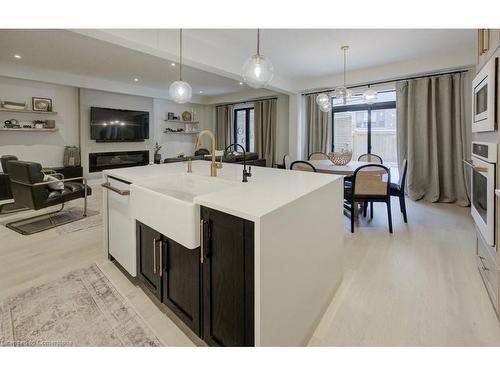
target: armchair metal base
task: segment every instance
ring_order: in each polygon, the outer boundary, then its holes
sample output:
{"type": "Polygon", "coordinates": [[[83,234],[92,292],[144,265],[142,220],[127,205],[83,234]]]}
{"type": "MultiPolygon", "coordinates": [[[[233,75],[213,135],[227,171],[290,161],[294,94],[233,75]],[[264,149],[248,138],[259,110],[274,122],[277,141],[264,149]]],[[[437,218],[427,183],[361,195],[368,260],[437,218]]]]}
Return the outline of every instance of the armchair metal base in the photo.
{"type": "Polygon", "coordinates": [[[61,221],[56,220],[57,218],[56,214],[60,212],[64,209],[64,204],[63,202],[58,210],[14,221],[6,224],[6,227],[24,235],[29,235],[37,233],[83,219],[87,216],[87,207],[86,196],[83,213],[80,217],[75,218],[71,218],[61,221]],[[43,218],[39,220],[35,219],[43,218]]]}

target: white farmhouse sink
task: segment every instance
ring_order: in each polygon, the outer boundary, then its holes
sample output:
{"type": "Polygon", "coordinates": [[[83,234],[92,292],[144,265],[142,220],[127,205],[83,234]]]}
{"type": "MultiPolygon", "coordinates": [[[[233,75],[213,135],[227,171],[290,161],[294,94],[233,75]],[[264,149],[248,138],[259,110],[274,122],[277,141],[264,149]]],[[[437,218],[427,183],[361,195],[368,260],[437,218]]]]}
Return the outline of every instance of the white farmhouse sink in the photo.
{"type": "Polygon", "coordinates": [[[146,180],[135,183],[130,186],[131,209],[132,217],[188,248],[193,249],[200,245],[200,210],[198,205],[194,203],[194,198],[198,196],[232,187],[236,183],[212,177],[201,176],[193,174],[182,173],[169,175],[158,178],[146,180]]]}

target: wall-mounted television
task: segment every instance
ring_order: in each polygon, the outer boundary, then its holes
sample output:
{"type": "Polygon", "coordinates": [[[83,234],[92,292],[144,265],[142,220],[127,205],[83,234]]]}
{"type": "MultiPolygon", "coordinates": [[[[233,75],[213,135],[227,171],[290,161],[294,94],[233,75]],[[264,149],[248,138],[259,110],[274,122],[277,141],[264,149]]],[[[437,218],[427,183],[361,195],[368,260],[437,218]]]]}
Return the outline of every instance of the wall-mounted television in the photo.
{"type": "Polygon", "coordinates": [[[141,111],[115,109],[95,107],[91,107],[90,124],[90,138],[99,142],[124,142],[143,141],[149,138],[149,112],[141,111]]]}

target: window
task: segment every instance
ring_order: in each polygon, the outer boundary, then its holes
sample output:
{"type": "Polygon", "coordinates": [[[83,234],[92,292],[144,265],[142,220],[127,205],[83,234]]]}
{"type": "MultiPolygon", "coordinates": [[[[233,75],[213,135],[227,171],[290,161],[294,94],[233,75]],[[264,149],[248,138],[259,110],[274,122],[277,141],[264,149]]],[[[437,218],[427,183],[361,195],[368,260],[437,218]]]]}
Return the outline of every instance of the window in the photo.
{"type": "Polygon", "coordinates": [[[353,154],[353,160],[357,160],[360,155],[367,153],[372,153],[381,156],[384,164],[397,166],[396,112],[396,98],[395,91],[378,92],[377,102],[370,104],[364,103],[362,96],[357,96],[345,106],[341,100],[335,99],[332,100],[333,108],[332,110],[333,114],[332,149],[335,151],[342,151],[343,149],[352,150],[353,154]]]}
{"type": "Polygon", "coordinates": [[[239,144],[243,146],[247,152],[254,152],[254,108],[240,108],[234,110],[234,142],[239,144]]]}

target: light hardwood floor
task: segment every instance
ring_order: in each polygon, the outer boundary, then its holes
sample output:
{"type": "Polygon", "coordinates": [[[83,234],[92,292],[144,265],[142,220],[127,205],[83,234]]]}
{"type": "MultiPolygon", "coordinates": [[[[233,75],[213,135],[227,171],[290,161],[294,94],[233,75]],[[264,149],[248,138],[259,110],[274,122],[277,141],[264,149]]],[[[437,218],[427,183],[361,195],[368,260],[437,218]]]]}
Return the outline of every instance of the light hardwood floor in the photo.
{"type": "MultiPolygon", "coordinates": [[[[393,205],[394,223],[394,234],[390,235],[387,230],[385,210],[383,206],[375,205],[375,217],[373,221],[362,219],[351,236],[346,221],[345,274],[343,283],[312,337],[309,345],[344,346],[373,345],[447,345],[500,345],[500,325],[491,305],[475,265],[474,252],[474,231],[468,208],[461,208],[454,205],[415,203],[408,200],[409,224],[404,224],[397,205],[393,205]]],[[[128,299],[165,345],[186,346],[195,345],[188,336],[112,263],[107,260],[102,249],[102,228],[98,227],[67,234],[52,230],[29,236],[22,236],[4,227],[5,222],[13,220],[14,216],[2,216],[0,222],[0,299],[26,288],[60,276],[71,270],[96,262],[122,295],[128,299]]],[[[90,207],[100,207],[101,191],[95,188],[90,207]]],[[[29,212],[15,217],[29,216],[29,212]]]]}

